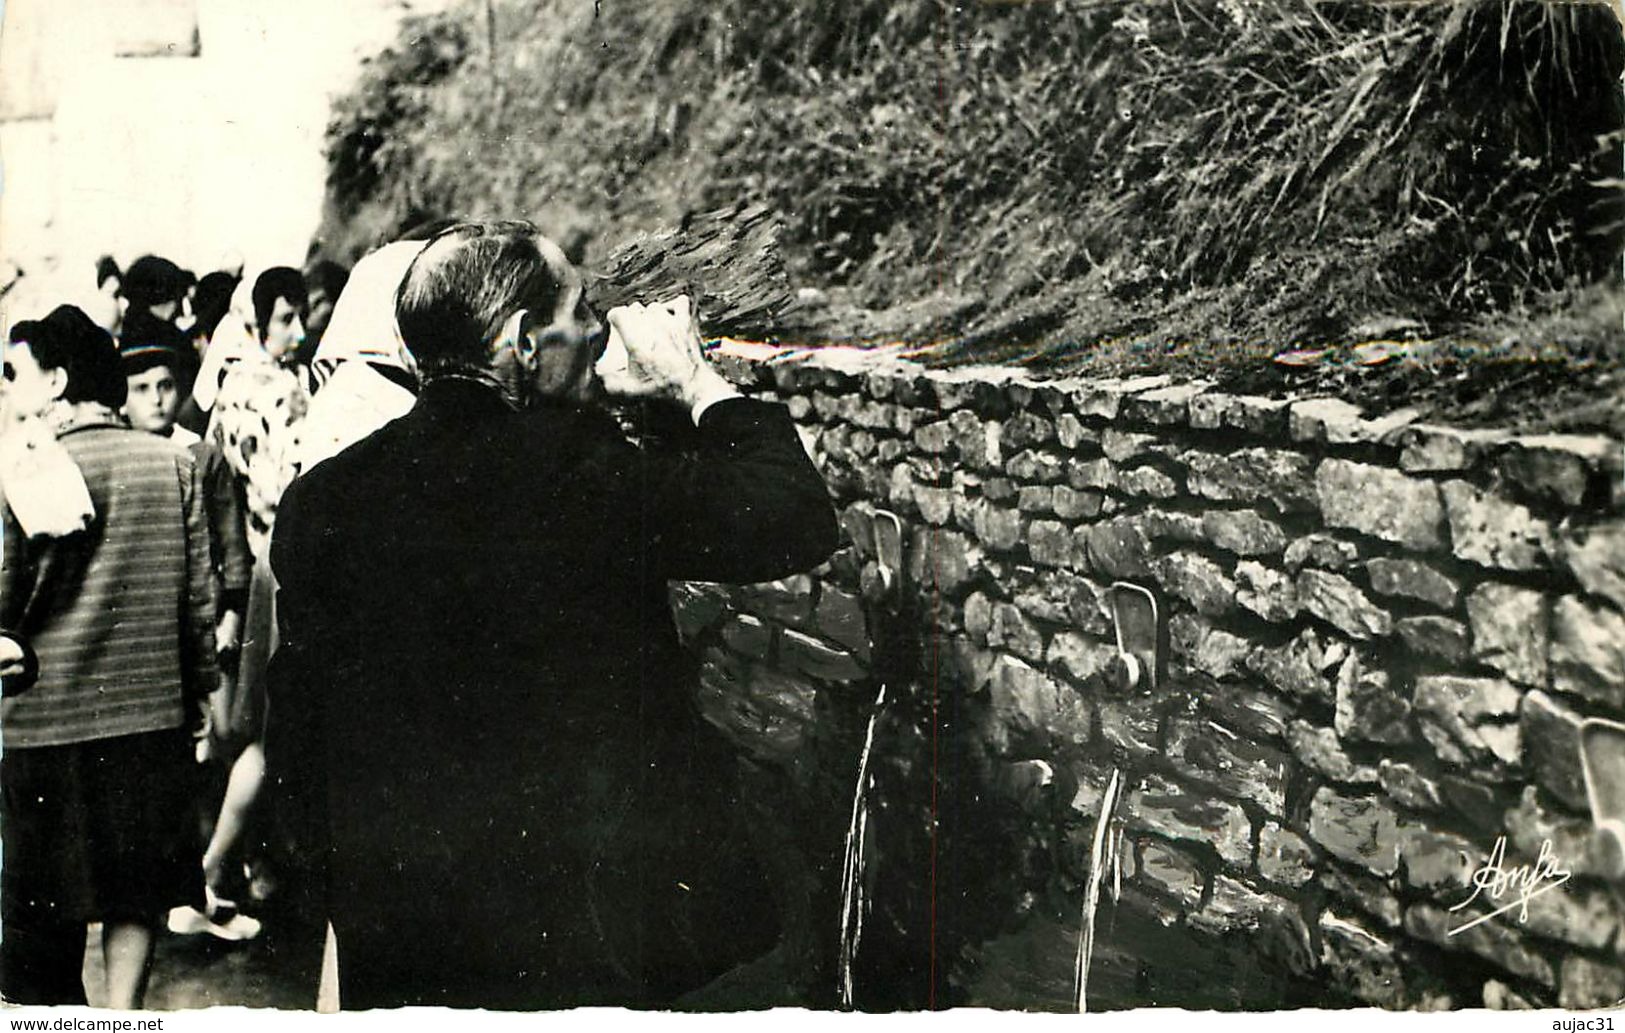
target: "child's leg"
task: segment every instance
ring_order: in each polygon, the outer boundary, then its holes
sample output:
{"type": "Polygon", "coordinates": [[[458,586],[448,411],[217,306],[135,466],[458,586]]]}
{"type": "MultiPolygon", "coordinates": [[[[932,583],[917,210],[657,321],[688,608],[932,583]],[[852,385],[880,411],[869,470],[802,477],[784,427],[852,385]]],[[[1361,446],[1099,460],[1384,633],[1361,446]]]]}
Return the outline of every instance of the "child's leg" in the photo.
{"type": "Polygon", "coordinates": [[[203,858],[203,866],[206,882],[211,888],[219,886],[226,858],[239,841],[246,826],[249,813],[259,793],[263,781],[265,766],[263,747],[257,740],[246,747],[233,765],[215,829],[203,858]]]}
{"type": "Polygon", "coordinates": [[[104,924],[102,942],[106,977],[107,1007],[122,1010],[136,1010],[142,1007],[150,974],[155,942],[154,925],[127,921],[109,921],[104,924]]]}

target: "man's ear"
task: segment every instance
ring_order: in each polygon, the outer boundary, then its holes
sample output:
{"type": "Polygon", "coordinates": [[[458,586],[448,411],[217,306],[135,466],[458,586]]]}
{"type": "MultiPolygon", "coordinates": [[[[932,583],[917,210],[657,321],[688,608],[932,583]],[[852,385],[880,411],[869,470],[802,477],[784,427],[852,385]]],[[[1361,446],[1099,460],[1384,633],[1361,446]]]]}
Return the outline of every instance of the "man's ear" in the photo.
{"type": "Polygon", "coordinates": [[[66,369],[58,367],[45,370],[46,377],[50,385],[51,394],[53,398],[60,399],[64,397],[68,383],[69,375],[66,369]]]}
{"type": "Polygon", "coordinates": [[[533,313],[527,309],[519,309],[509,316],[503,325],[498,340],[498,351],[511,349],[514,355],[525,368],[534,369],[536,361],[537,349],[532,333],[535,328],[536,320],[533,313]]]}

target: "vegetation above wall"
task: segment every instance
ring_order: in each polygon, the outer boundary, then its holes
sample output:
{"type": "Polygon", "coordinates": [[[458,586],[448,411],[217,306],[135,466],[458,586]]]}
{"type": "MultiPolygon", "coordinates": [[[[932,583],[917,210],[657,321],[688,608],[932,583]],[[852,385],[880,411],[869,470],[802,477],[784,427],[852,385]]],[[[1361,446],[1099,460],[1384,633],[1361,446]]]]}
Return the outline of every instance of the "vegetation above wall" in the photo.
{"type": "Polygon", "coordinates": [[[1596,426],[1617,418],[1625,297],[1617,284],[1625,218],[1620,162],[1625,114],[1617,84],[1625,48],[1609,5],[1529,2],[1402,4],[1218,0],[995,2],[860,0],[833,6],[773,0],[597,0],[506,0],[412,21],[339,108],[330,132],[329,250],[351,255],[406,224],[434,214],[527,215],[590,260],[630,237],[739,200],[767,205],[785,221],[781,248],[803,303],[781,314],[775,335],[786,340],[901,340],[929,346],[932,361],[1020,361],[1064,368],[1190,370],[1255,390],[1330,390],[1384,407],[1407,401],[1504,422],[1547,409],[1553,391],[1568,393],[1565,418],[1596,426]],[[1407,343],[1355,353],[1351,346],[1375,339],[1407,343]]]}

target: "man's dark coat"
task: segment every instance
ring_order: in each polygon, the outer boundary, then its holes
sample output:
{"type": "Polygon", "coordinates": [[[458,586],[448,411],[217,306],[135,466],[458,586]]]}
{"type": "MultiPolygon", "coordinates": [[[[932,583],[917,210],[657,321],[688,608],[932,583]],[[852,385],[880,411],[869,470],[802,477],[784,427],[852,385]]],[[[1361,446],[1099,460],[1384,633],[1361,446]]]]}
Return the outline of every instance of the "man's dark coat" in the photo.
{"type": "Polygon", "coordinates": [[[515,413],[488,387],[452,380],[431,383],[411,413],[299,478],[282,500],[272,550],[282,640],[273,666],[267,753],[275,792],[304,849],[317,859],[338,941],[344,1007],[426,1004],[528,1008],[590,1003],[659,1003],[713,975],[725,949],[772,931],[744,877],[748,852],[732,837],[735,760],[694,704],[695,664],[680,648],[668,606],[667,579],[749,582],[778,578],[819,564],[834,548],[837,529],[826,491],[782,406],[738,398],[713,404],[685,450],[635,449],[606,415],[554,402],[515,413]]]}

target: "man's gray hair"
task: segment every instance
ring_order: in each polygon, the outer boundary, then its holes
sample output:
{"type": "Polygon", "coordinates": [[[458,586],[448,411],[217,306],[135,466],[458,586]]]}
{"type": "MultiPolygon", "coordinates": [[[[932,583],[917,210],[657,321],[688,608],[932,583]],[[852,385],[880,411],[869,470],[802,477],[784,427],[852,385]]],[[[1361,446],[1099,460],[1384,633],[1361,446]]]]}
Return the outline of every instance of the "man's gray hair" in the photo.
{"type": "Polygon", "coordinates": [[[457,223],[434,236],[413,261],[396,292],[396,315],[403,342],[414,356],[424,377],[457,370],[484,369],[490,364],[493,346],[507,318],[522,307],[550,313],[562,287],[545,261],[536,243],[541,234],[533,224],[521,220],[457,223]]]}

